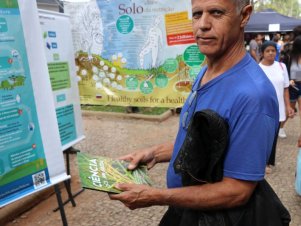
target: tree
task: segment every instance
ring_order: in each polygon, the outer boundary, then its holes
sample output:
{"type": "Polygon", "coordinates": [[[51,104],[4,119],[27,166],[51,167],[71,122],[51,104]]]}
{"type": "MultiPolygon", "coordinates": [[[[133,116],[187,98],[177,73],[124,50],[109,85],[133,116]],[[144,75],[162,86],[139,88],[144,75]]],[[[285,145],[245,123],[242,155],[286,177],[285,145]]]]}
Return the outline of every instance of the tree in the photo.
{"type": "Polygon", "coordinates": [[[297,18],[300,18],[301,12],[300,5],[298,1],[298,0],[253,0],[250,2],[253,4],[255,12],[256,11],[261,11],[261,10],[269,8],[274,10],[284,15],[297,18]]]}

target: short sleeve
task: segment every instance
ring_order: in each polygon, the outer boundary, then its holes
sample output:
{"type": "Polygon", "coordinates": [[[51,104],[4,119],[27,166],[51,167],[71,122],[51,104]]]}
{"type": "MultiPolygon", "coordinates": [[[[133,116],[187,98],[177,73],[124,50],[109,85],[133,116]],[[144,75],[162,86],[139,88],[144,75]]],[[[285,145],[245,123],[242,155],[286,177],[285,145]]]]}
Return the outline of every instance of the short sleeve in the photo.
{"type": "Polygon", "coordinates": [[[272,145],[274,139],[276,126],[275,119],[267,115],[260,113],[249,113],[240,115],[239,118],[233,120],[230,124],[230,134],[231,134],[229,146],[225,159],[224,166],[224,176],[242,180],[257,181],[262,180],[264,177],[266,163],[270,154],[272,145]]]}
{"type": "Polygon", "coordinates": [[[281,66],[283,70],[284,82],[284,88],[288,88],[290,84],[289,83],[289,77],[286,65],[285,64],[280,62],[281,66]]]}

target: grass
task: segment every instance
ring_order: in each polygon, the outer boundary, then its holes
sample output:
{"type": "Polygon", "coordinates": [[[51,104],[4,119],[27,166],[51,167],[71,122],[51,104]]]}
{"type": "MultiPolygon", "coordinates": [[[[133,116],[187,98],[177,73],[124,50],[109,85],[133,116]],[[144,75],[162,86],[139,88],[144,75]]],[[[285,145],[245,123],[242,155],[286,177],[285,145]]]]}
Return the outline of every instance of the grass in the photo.
{"type": "MultiPolygon", "coordinates": [[[[83,110],[92,111],[113,112],[122,113],[127,113],[127,107],[120,106],[102,105],[81,105],[81,109],[83,110]]],[[[139,112],[136,112],[140,114],[151,115],[160,115],[165,112],[169,110],[171,108],[153,107],[139,107],[139,112]]]]}

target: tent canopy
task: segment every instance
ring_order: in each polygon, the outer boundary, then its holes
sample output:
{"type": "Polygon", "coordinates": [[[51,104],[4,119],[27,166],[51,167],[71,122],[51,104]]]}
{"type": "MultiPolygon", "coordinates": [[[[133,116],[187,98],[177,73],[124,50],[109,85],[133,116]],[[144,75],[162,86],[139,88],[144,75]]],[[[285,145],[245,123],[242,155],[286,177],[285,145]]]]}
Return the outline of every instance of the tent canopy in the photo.
{"type": "Polygon", "coordinates": [[[262,11],[258,12],[252,14],[250,19],[245,29],[246,34],[247,33],[256,33],[279,32],[283,32],[292,31],[296,26],[301,25],[301,20],[291,17],[285,16],[274,11],[274,10],[270,9],[267,9],[262,11]]]}

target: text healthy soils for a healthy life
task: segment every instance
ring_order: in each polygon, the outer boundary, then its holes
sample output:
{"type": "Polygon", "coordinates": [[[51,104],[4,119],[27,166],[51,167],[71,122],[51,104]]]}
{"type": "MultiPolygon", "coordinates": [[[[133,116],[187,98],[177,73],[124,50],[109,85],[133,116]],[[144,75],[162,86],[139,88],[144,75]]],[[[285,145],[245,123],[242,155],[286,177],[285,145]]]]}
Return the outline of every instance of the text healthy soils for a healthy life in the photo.
{"type": "Polygon", "coordinates": [[[106,191],[104,192],[121,193],[114,186],[119,183],[127,183],[144,184],[151,185],[152,183],[148,175],[146,166],[141,166],[134,170],[133,171],[127,170],[128,162],[122,160],[118,160],[105,157],[97,156],[93,156],[83,153],[78,153],[77,158],[79,170],[80,180],[81,178],[82,187],[95,190],[106,191]]]}

